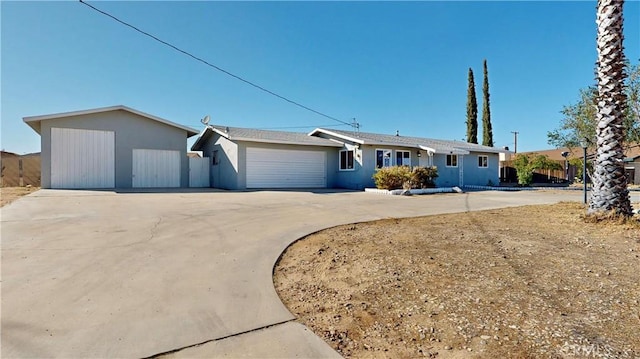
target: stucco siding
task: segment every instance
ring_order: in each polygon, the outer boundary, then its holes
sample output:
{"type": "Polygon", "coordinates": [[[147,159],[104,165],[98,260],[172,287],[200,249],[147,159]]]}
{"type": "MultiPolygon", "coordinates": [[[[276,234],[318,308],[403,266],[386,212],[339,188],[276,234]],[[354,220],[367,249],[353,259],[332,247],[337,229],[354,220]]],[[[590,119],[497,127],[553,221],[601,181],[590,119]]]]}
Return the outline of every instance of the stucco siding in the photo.
{"type": "Polygon", "coordinates": [[[468,155],[465,155],[464,168],[464,185],[479,185],[483,186],[491,184],[494,185],[499,185],[499,157],[497,154],[485,153],[478,153],[474,152],[468,155]],[[478,167],[479,156],[487,156],[488,160],[488,167],[478,167]]]}
{"type": "Polygon", "coordinates": [[[115,188],[132,188],[133,149],[151,149],[180,151],[181,160],[180,167],[180,181],[181,187],[188,187],[188,159],[186,153],[186,147],[187,131],[174,127],[122,110],[47,120],[42,121],[41,126],[42,170],[42,188],[51,188],[51,128],[68,128],[111,131],[115,132],[115,188]]]}
{"type": "MultiPolygon", "coordinates": [[[[356,150],[355,156],[354,170],[350,171],[338,171],[338,179],[337,186],[342,188],[355,189],[362,189],[375,187],[375,182],[372,177],[376,171],[377,160],[376,155],[376,150],[391,150],[391,164],[396,165],[396,157],[397,151],[404,151],[409,152],[410,160],[410,166],[419,166],[422,159],[417,156],[417,148],[410,148],[394,146],[385,146],[365,145],[356,150]]],[[[353,149],[353,144],[345,144],[347,149],[353,149]]],[[[421,151],[421,156],[427,156],[426,151],[421,151]]]]}
{"type": "Polygon", "coordinates": [[[211,186],[213,187],[225,189],[238,189],[239,173],[239,145],[222,136],[215,134],[212,142],[207,143],[213,143],[212,151],[216,151],[215,155],[213,152],[208,154],[212,159],[212,179],[211,186]]]}
{"type": "MultiPolygon", "coordinates": [[[[435,182],[437,187],[445,187],[460,186],[459,179],[460,162],[462,155],[458,155],[458,166],[454,167],[447,167],[446,162],[447,154],[434,154],[433,159],[433,165],[437,167],[438,173],[438,177],[435,182]]],[[[463,165],[466,158],[462,158],[463,165]]]]}

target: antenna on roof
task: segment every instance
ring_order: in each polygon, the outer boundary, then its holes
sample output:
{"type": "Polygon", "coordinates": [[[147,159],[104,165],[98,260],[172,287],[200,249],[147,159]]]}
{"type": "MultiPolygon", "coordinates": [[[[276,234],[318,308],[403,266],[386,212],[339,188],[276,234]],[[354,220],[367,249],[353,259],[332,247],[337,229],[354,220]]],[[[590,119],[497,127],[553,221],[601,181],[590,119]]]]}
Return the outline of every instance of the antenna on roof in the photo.
{"type": "Polygon", "coordinates": [[[354,130],[354,134],[358,134],[359,133],[360,125],[357,121],[355,117],[354,117],[352,122],[351,125],[354,130]]]}
{"type": "Polygon", "coordinates": [[[211,116],[207,115],[202,119],[201,118],[201,123],[205,125],[205,126],[209,126],[208,125],[210,121],[210,117],[211,116]]]}

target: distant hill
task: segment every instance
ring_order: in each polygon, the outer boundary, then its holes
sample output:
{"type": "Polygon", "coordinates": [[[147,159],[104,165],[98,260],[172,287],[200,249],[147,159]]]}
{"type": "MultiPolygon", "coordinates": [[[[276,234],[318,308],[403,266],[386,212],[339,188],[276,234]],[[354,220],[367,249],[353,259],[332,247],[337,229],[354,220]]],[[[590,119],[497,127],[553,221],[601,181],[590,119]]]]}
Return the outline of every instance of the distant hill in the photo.
{"type": "Polygon", "coordinates": [[[32,186],[39,187],[41,183],[41,166],[40,153],[32,153],[23,155],[19,155],[11,152],[4,151],[0,151],[0,162],[1,174],[0,185],[3,187],[10,187],[31,185],[32,186]],[[20,162],[22,162],[22,183],[20,180],[20,162]]]}

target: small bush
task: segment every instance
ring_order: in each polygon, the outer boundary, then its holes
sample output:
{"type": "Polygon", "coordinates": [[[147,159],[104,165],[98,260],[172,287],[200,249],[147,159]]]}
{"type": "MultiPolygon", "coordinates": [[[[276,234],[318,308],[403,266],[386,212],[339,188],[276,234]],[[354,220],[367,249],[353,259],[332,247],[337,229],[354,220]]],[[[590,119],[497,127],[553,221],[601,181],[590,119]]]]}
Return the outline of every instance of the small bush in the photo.
{"type": "Polygon", "coordinates": [[[412,188],[435,188],[435,180],[438,176],[437,168],[434,166],[430,167],[414,167],[411,176],[411,182],[412,188]]]}
{"type": "Polygon", "coordinates": [[[408,166],[395,166],[378,169],[372,177],[374,180],[377,188],[391,190],[395,189],[424,188],[432,188],[436,186],[434,181],[438,176],[436,167],[414,167],[412,171],[408,166]]]}
{"type": "Polygon", "coordinates": [[[401,189],[406,182],[410,182],[411,178],[411,171],[408,166],[394,166],[392,167],[385,167],[377,170],[372,177],[373,178],[378,189],[385,189],[390,190],[397,189],[401,189]]]}

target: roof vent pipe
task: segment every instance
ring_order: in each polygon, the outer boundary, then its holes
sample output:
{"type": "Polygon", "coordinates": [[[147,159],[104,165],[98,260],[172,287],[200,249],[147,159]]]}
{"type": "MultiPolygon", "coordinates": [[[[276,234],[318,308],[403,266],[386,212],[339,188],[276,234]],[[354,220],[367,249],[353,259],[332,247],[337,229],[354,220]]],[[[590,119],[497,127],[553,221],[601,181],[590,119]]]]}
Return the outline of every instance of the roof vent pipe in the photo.
{"type": "Polygon", "coordinates": [[[396,130],[396,136],[399,136],[399,130],[396,130]]]}

